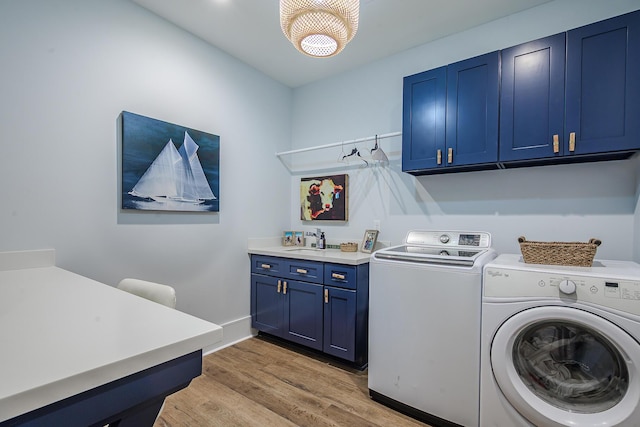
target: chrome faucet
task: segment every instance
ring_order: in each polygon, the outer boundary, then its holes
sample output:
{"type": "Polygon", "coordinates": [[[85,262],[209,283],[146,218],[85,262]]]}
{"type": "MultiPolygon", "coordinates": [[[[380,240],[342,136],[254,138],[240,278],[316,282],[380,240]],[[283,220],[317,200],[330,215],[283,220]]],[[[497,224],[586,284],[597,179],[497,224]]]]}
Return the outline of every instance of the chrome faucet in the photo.
{"type": "Polygon", "coordinates": [[[323,245],[321,245],[321,240],[323,233],[321,229],[320,228],[316,228],[316,232],[307,232],[306,235],[309,236],[314,236],[316,240],[316,248],[319,249],[324,249],[323,245]]]}

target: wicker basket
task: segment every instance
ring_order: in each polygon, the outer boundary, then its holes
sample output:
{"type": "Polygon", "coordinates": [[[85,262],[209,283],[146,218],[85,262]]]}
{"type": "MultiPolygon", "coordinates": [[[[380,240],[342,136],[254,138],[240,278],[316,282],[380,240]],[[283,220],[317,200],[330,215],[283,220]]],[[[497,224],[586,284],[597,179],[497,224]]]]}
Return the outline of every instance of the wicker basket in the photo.
{"type": "Polygon", "coordinates": [[[341,243],[340,246],[340,250],[343,252],[355,252],[357,251],[358,245],[357,243],[349,242],[347,243],[341,243]]]}
{"type": "Polygon", "coordinates": [[[587,243],[579,242],[545,242],[527,241],[525,237],[521,235],[518,239],[523,257],[525,263],[534,264],[544,264],[591,267],[597,248],[602,242],[598,239],[592,238],[587,243]]]}

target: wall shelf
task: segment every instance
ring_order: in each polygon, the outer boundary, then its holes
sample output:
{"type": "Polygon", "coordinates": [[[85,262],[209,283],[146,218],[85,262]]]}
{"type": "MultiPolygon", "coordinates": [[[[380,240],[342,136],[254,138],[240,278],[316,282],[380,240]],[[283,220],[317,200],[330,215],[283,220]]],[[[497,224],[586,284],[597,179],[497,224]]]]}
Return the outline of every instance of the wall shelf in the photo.
{"type": "Polygon", "coordinates": [[[395,160],[400,158],[401,150],[401,138],[402,132],[394,132],[384,134],[376,135],[322,145],[308,147],[274,153],[291,172],[301,172],[317,170],[333,170],[367,166],[373,164],[382,163],[371,156],[370,152],[373,147],[362,147],[357,145],[377,140],[380,148],[383,148],[379,141],[386,139],[391,139],[396,138],[396,140],[386,144],[383,150],[389,161],[395,160]],[[341,147],[341,151],[330,154],[327,150],[326,154],[320,155],[316,153],[313,155],[305,155],[311,152],[328,149],[341,147]],[[358,149],[359,156],[351,156],[353,148],[358,149]],[[286,162],[285,158],[291,160],[286,162]]]}

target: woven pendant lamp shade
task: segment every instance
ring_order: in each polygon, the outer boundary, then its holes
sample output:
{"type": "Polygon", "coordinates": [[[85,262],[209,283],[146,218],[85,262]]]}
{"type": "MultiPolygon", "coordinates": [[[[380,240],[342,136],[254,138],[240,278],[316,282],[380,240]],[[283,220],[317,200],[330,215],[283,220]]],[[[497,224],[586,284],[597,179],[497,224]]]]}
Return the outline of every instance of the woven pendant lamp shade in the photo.
{"type": "Polygon", "coordinates": [[[307,55],[314,57],[329,57],[338,54],[355,35],[358,27],[359,9],[359,0],[280,0],[280,14],[281,28],[286,36],[298,50],[307,55]]]}

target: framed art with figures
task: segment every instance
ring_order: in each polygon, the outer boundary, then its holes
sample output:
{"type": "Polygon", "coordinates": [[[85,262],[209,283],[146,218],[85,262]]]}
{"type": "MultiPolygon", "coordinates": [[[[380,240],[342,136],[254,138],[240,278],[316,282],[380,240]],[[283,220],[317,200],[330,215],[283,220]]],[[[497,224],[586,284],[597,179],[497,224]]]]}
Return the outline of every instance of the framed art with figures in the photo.
{"type": "Polygon", "coordinates": [[[302,177],[300,183],[300,208],[301,210],[300,219],[304,221],[348,221],[348,174],[303,178],[302,177]]]}

